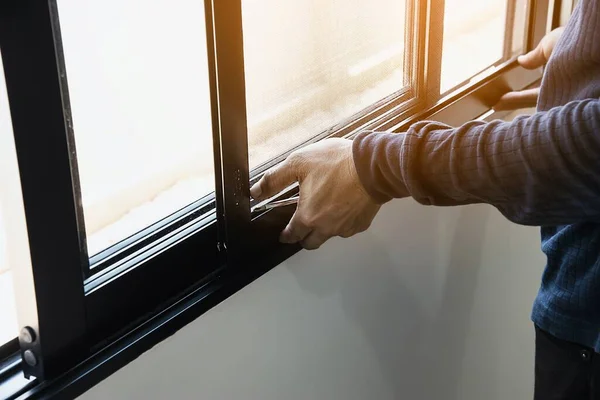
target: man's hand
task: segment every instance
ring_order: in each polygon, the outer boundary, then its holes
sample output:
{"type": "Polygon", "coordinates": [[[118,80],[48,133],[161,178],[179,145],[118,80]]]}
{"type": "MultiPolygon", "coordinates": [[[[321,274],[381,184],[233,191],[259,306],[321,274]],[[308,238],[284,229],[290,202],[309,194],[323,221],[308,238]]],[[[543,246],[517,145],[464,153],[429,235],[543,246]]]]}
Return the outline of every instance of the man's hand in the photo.
{"type": "MultiPolygon", "coordinates": [[[[538,68],[547,64],[557,42],[565,28],[561,27],[555,29],[544,36],[536,48],[528,53],[518,57],[518,63],[523,67],[530,70],[538,68]]],[[[539,88],[528,89],[520,91],[516,91],[507,93],[502,96],[494,107],[494,110],[499,111],[535,107],[537,103],[540,89],[539,88]]]]}
{"type": "Polygon", "coordinates": [[[281,234],[280,241],[286,243],[300,243],[305,249],[316,249],[333,236],[349,237],[368,228],[380,208],[367,193],[360,182],[354,165],[351,140],[342,139],[328,139],[308,146],[291,154],[286,160],[276,167],[266,172],[262,179],[253,186],[250,191],[254,199],[261,200],[275,195],[296,181],[300,183],[300,194],[297,209],[287,226],[281,234]]]}

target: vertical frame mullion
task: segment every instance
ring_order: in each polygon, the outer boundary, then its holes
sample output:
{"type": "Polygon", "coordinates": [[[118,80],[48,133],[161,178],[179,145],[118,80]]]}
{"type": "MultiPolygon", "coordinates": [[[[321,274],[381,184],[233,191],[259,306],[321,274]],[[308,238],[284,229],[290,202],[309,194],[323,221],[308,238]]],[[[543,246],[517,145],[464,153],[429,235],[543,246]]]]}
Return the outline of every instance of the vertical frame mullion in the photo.
{"type": "Polygon", "coordinates": [[[531,0],[528,17],[529,27],[526,37],[526,41],[525,52],[533,50],[545,35],[546,33],[550,0],[531,0]]]}
{"type": "MultiPolygon", "coordinates": [[[[207,51],[211,113],[213,145],[214,170],[215,180],[215,205],[217,220],[217,251],[221,254],[225,254],[222,252],[226,237],[223,186],[221,145],[219,118],[219,111],[217,89],[215,38],[212,0],[204,0],[205,25],[206,29],[207,51]]],[[[222,257],[218,263],[225,263],[226,259],[222,257]]]]}
{"type": "Polygon", "coordinates": [[[424,86],[424,73],[425,35],[426,31],[422,26],[425,22],[426,8],[421,5],[422,2],[415,0],[407,0],[406,5],[404,44],[407,49],[404,60],[404,69],[409,72],[405,75],[403,85],[410,87],[412,95],[415,97],[417,102],[422,100],[420,96],[424,95],[425,90],[422,90],[424,86]]]}
{"type": "Polygon", "coordinates": [[[505,27],[503,47],[503,55],[502,59],[506,60],[510,59],[512,55],[513,39],[514,36],[515,22],[516,4],[517,0],[507,0],[506,14],[505,19],[505,27]]]}
{"type": "Polygon", "coordinates": [[[21,327],[20,341],[25,375],[46,379],[58,375],[81,359],[84,353],[86,327],[82,268],[87,261],[83,221],[76,162],[58,21],[55,1],[20,0],[3,2],[0,8],[0,42],[19,168],[32,265],[13,265],[14,270],[19,323],[21,327]]]}
{"type": "Polygon", "coordinates": [[[430,0],[422,2],[427,9],[423,13],[426,17],[425,23],[420,25],[420,29],[424,29],[425,41],[424,58],[426,63],[425,70],[425,92],[424,96],[425,102],[425,108],[431,107],[439,100],[441,93],[442,53],[443,49],[445,13],[445,0],[430,0]]]}
{"type": "Polygon", "coordinates": [[[211,69],[211,83],[213,107],[213,121],[216,173],[221,172],[216,181],[217,204],[220,249],[225,251],[227,265],[236,267],[243,261],[246,235],[249,230],[250,217],[248,142],[247,131],[242,22],[242,7],[241,0],[207,0],[211,7],[207,12],[207,25],[212,27],[209,37],[209,52],[214,51],[208,56],[214,59],[211,69]]]}

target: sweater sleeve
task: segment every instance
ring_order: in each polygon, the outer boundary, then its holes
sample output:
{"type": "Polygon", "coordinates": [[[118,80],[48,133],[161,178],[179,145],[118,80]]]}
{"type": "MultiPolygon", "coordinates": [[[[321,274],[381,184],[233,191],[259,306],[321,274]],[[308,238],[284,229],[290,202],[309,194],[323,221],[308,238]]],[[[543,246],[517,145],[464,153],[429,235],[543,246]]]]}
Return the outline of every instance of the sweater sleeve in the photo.
{"type": "Polygon", "coordinates": [[[354,161],[361,181],[369,193],[380,203],[396,198],[411,196],[422,204],[444,206],[478,203],[487,203],[496,207],[511,221],[527,225],[559,225],[585,221],[600,221],[600,101],[595,99],[577,101],[529,116],[518,117],[513,122],[495,121],[490,122],[472,121],[457,128],[434,122],[421,122],[415,124],[404,134],[363,132],[356,137],[353,144],[354,161]]]}

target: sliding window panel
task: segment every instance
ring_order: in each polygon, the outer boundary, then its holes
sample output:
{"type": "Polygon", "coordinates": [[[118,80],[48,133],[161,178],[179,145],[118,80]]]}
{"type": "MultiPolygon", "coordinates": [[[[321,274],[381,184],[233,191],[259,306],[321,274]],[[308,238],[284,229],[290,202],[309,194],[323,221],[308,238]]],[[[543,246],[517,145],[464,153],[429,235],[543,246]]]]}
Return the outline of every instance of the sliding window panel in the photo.
{"type": "MultiPolygon", "coordinates": [[[[220,137],[223,172],[224,214],[222,231],[229,265],[245,266],[245,273],[256,274],[277,264],[298,250],[298,246],[282,245],[278,242],[279,234],[291,216],[294,207],[249,213],[247,177],[252,175],[252,182],[258,180],[264,171],[282,161],[294,150],[321,139],[334,136],[348,137],[392,118],[404,118],[424,106],[429,68],[423,56],[426,52],[428,2],[378,0],[373,2],[329,0],[288,3],[248,0],[233,0],[229,2],[214,2],[217,64],[220,137]],[[237,23],[237,3],[241,4],[240,27],[237,23]],[[218,55],[226,49],[229,53],[229,59],[218,55]],[[217,9],[227,8],[220,17],[217,9]],[[246,154],[240,147],[246,143],[246,154]],[[222,76],[229,78],[223,83],[222,76]]],[[[297,193],[297,189],[291,188],[270,200],[281,199],[297,193]]]]}
{"type": "Polygon", "coordinates": [[[282,246],[277,242],[278,232],[289,218],[288,210],[267,212],[257,216],[250,212],[249,183],[250,171],[256,180],[261,172],[280,161],[293,149],[331,135],[348,135],[387,115],[404,112],[419,96],[418,82],[424,75],[418,68],[418,51],[424,43],[420,35],[424,30],[418,19],[423,11],[411,1],[346,2],[333,0],[322,2],[288,3],[248,0],[212,0],[207,9],[213,16],[207,17],[214,36],[212,41],[215,60],[214,67],[213,128],[216,140],[216,167],[221,179],[217,179],[217,204],[219,247],[232,271],[254,273],[281,260],[296,250],[296,246],[282,246]]]}
{"type": "Polygon", "coordinates": [[[275,0],[242,0],[245,76],[250,170],[254,169],[327,130],[356,118],[357,114],[387,97],[413,89],[411,50],[412,43],[409,28],[412,23],[411,0],[315,0],[283,2],[275,0]]]}
{"type": "Polygon", "coordinates": [[[477,2],[466,0],[445,0],[444,15],[444,36],[442,56],[441,83],[440,88],[442,94],[467,83],[474,77],[501,64],[524,51],[524,47],[527,28],[526,21],[528,2],[524,0],[493,0],[477,2]]]}
{"type": "MultiPolygon", "coordinates": [[[[418,56],[424,52],[426,29],[422,19],[426,18],[427,7],[421,7],[412,1],[345,2],[330,0],[324,2],[292,3],[273,3],[250,0],[212,0],[210,10],[213,14],[216,94],[213,126],[218,142],[216,154],[222,159],[217,164],[223,178],[217,182],[218,203],[220,249],[226,253],[226,263],[237,277],[247,274],[256,275],[277,264],[298,250],[298,246],[281,245],[278,241],[279,233],[294,211],[289,207],[256,213],[250,213],[249,177],[256,181],[264,170],[284,159],[294,149],[329,136],[348,136],[393,115],[406,115],[411,107],[416,107],[422,94],[425,61],[418,56]]],[[[293,189],[275,197],[283,198],[294,193],[293,189]]]]}
{"type": "Polygon", "coordinates": [[[58,0],[62,40],[72,108],[73,126],[77,150],[89,254],[93,256],[143,230],[149,235],[157,228],[155,224],[214,191],[214,168],[207,52],[203,2],[191,0],[108,0],[104,1],[82,0],[58,0]]]}
{"type": "Polygon", "coordinates": [[[18,162],[26,221],[31,263],[24,263],[14,266],[19,324],[22,328],[19,335],[25,375],[46,378],[55,376],[79,361],[84,353],[85,317],[82,268],[87,261],[74,146],[70,122],[69,101],[63,67],[55,5],[52,1],[23,0],[3,2],[0,8],[0,43],[18,162]]]}

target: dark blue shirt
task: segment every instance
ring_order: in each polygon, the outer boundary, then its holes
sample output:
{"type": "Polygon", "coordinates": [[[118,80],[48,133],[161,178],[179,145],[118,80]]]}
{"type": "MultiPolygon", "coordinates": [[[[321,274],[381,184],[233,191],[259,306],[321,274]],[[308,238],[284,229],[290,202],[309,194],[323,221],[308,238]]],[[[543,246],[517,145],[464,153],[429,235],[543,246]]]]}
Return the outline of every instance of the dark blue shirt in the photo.
{"type": "Polygon", "coordinates": [[[391,199],[411,196],[422,204],[443,206],[485,203],[493,205],[510,220],[520,224],[541,226],[543,250],[547,257],[547,265],[543,274],[541,287],[533,308],[532,319],[541,328],[560,338],[592,347],[600,353],[600,0],[580,0],[545,69],[536,114],[519,117],[512,121],[471,121],[457,128],[430,121],[416,123],[404,134],[362,132],[354,141],[354,159],[361,181],[369,193],[381,204],[391,199]]]}

